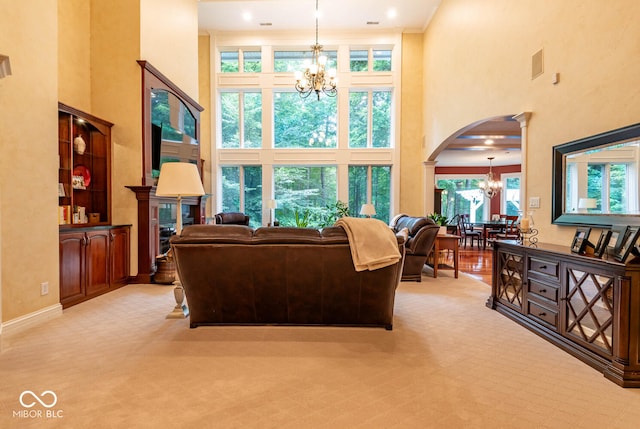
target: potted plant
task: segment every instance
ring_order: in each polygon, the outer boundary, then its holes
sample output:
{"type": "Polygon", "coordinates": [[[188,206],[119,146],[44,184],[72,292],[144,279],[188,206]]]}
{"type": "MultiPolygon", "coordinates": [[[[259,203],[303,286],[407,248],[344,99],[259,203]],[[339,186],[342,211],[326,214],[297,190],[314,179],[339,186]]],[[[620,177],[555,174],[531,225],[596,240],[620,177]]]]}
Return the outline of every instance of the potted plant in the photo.
{"type": "Polygon", "coordinates": [[[433,220],[436,224],[440,226],[440,230],[439,233],[442,234],[446,234],[447,230],[447,226],[449,222],[449,219],[445,216],[441,214],[437,213],[432,213],[427,216],[428,218],[433,220]]]}

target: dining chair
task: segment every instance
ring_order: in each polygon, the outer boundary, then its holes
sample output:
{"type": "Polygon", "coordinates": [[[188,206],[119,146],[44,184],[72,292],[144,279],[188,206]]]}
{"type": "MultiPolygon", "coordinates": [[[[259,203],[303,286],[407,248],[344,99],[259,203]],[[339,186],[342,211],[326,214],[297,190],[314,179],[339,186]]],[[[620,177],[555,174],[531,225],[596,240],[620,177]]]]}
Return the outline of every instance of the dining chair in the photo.
{"type": "Polygon", "coordinates": [[[507,223],[504,232],[496,234],[496,240],[516,240],[520,238],[520,233],[518,223],[518,216],[507,216],[507,223]]]}
{"type": "Polygon", "coordinates": [[[471,248],[473,248],[473,242],[475,238],[476,244],[479,250],[482,237],[482,231],[474,230],[473,226],[467,219],[465,215],[460,215],[458,219],[458,228],[460,237],[465,249],[467,245],[467,239],[470,238],[471,240],[471,248]]]}

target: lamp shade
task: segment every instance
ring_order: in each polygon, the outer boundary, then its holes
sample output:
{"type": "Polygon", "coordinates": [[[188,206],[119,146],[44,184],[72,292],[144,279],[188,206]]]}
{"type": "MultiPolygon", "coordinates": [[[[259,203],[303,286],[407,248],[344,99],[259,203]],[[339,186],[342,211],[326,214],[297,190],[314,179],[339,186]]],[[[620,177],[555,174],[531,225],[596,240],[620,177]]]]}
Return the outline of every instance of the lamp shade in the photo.
{"type": "Polygon", "coordinates": [[[373,204],[363,204],[361,207],[359,214],[367,216],[372,216],[376,214],[375,208],[373,204]]]}
{"type": "Polygon", "coordinates": [[[266,208],[269,209],[273,209],[277,208],[277,204],[276,200],[272,199],[268,200],[267,200],[266,204],[266,208]]]}
{"type": "Polygon", "coordinates": [[[180,162],[167,162],[162,164],[156,191],[157,196],[179,197],[188,196],[201,196],[205,194],[197,167],[195,164],[180,162]]]}
{"type": "Polygon", "coordinates": [[[597,207],[597,202],[595,198],[580,198],[578,204],[578,208],[585,209],[592,209],[597,207]]]}

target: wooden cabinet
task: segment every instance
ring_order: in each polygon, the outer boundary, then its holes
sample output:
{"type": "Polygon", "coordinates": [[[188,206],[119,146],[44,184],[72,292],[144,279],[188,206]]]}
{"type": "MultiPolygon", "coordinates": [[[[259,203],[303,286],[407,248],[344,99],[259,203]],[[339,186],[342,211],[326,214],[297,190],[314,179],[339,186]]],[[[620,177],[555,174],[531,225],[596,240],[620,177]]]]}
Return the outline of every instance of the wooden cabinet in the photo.
{"type": "Polygon", "coordinates": [[[640,259],[624,264],[571,253],[569,247],[540,244],[536,247],[526,247],[513,243],[499,241],[495,242],[492,289],[487,305],[531,330],[603,373],[610,380],[624,387],[640,387],[640,259]]]}
{"type": "Polygon", "coordinates": [[[61,230],[59,246],[60,268],[60,301],[64,308],[86,300],[127,284],[129,272],[129,234],[130,227],[127,225],[95,228],[61,230]]]}
{"type": "Polygon", "coordinates": [[[60,267],[60,302],[65,308],[128,283],[130,262],[130,225],[111,226],[111,123],[59,102],[59,172],[58,183],[60,238],[59,245],[60,267]]]}
{"type": "Polygon", "coordinates": [[[108,225],[111,221],[110,201],[111,197],[111,128],[113,124],[63,104],[59,102],[59,177],[58,184],[59,206],[59,225],[108,225]]]}

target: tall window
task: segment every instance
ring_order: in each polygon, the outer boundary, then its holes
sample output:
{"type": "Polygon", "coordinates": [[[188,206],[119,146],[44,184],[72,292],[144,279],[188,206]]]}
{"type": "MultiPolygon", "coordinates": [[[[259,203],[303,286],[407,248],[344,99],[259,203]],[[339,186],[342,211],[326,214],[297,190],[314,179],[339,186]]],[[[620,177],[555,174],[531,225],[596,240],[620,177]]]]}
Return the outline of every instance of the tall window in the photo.
{"type": "Polygon", "coordinates": [[[379,219],[389,224],[390,219],[391,197],[391,166],[349,166],[349,199],[348,203],[350,215],[355,217],[359,216],[360,207],[369,201],[374,205],[376,212],[375,218],[379,219]],[[370,200],[368,197],[370,192],[370,200]]]}
{"type": "Polygon", "coordinates": [[[212,155],[216,192],[215,210],[239,210],[250,214],[251,222],[266,225],[269,221],[269,211],[263,208],[264,202],[273,198],[278,203],[274,215],[281,225],[322,226],[333,217],[338,199],[348,204],[352,215],[359,216],[360,206],[367,201],[373,203],[379,219],[386,222],[396,213],[398,169],[393,168],[399,157],[396,145],[398,113],[394,107],[400,75],[399,64],[395,64],[402,38],[400,33],[375,35],[376,42],[369,44],[360,36],[343,38],[339,44],[327,40],[323,53],[328,59],[326,68],[337,70],[338,92],[336,98],[321,94],[319,101],[315,94],[303,99],[294,88],[294,72],[305,70],[313,56],[307,42],[292,35],[272,36],[266,31],[260,38],[260,45],[248,46],[246,37],[230,33],[211,40],[225,44],[214,46],[219,63],[212,67],[212,84],[218,98],[214,107],[217,114],[215,126],[216,144],[212,155]],[[252,168],[260,168],[255,176],[248,176],[252,168]]]}
{"type": "Polygon", "coordinates": [[[512,216],[516,216],[520,214],[521,207],[520,200],[520,173],[514,174],[502,174],[501,179],[504,184],[503,190],[501,191],[502,205],[501,213],[512,216]]]}
{"type": "Polygon", "coordinates": [[[223,148],[260,148],[262,145],[262,96],[260,92],[231,91],[220,92],[221,129],[222,131],[222,142],[221,144],[223,148]]]}
{"type": "Polygon", "coordinates": [[[588,179],[587,184],[587,197],[596,199],[597,205],[594,211],[608,213],[629,213],[625,196],[628,194],[627,177],[627,164],[623,163],[618,164],[612,163],[589,163],[587,170],[588,179]]]}
{"type": "Polygon", "coordinates": [[[391,147],[391,106],[392,94],[390,90],[373,90],[365,91],[355,90],[350,92],[349,129],[349,147],[354,148],[363,148],[367,147],[382,148],[386,148],[391,147]]]}
{"type": "Polygon", "coordinates": [[[223,212],[243,212],[250,216],[250,226],[255,227],[260,226],[262,221],[262,166],[221,166],[222,190],[221,200],[223,212]]]}
{"type": "Polygon", "coordinates": [[[280,166],[274,168],[274,182],[275,198],[278,205],[276,218],[282,226],[301,226],[318,227],[323,225],[328,212],[327,206],[333,205],[337,200],[337,171],[335,166],[314,167],[310,166],[280,166]]]}
{"type": "Polygon", "coordinates": [[[312,96],[305,99],[301,98],[297,92],[275,92],[274,97],[274,148],[335,148],[337,144],[337,98],[327,97],[322,97],[319,101],[312,96]]]}

